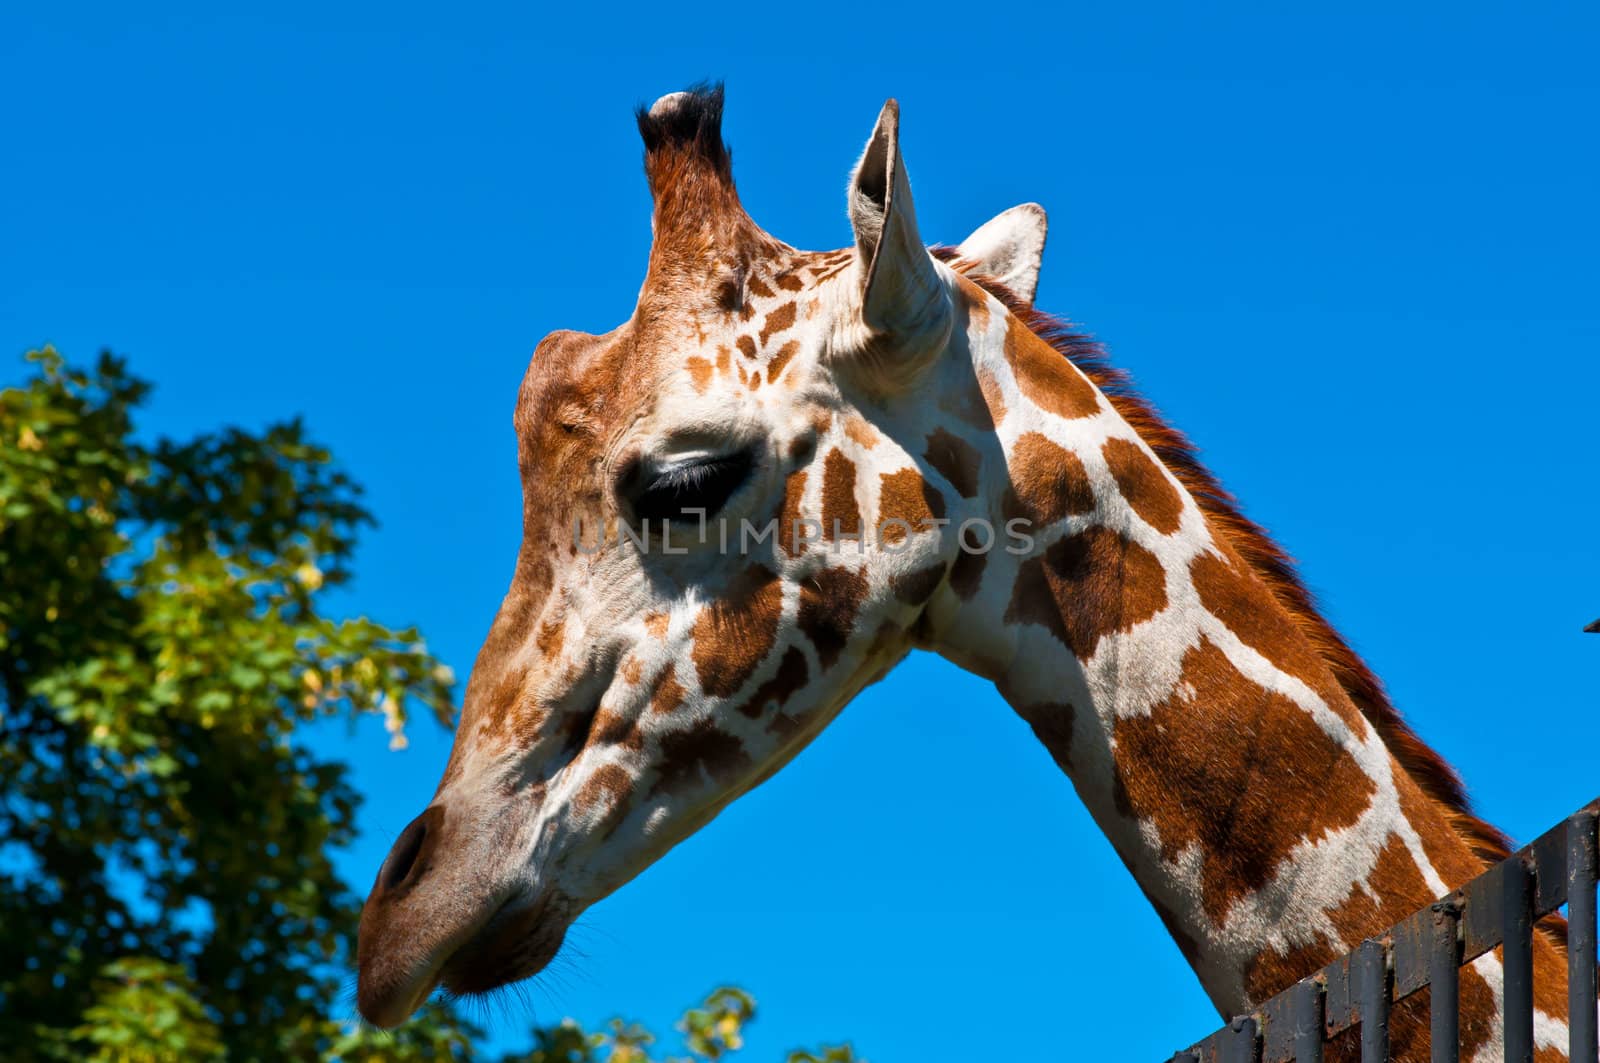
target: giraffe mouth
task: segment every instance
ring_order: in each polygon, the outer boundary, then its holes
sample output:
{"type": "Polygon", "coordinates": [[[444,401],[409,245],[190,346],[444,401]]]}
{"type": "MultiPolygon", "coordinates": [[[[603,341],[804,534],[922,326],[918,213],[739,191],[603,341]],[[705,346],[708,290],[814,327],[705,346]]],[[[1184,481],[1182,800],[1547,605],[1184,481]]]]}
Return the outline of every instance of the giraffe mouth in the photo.
{"type": "Polygon", "coordinates": [[[563,943],[569,922],[564,904],[548,893],[534,899],[519,889],[464,932],[419,955],[410,963],[401,956],[385,963],[362,960],[357,993],[359,1010],[368,1021],[382,1028],[393,1028],[405,1022],[441,984],[452,996],[478,995],[538,973],[554,958],[563,943]]]}
{"type": "Polygon", "coordinates": [[[555,958],[564,942],[569,923],[565,915],[565,905],[552,893],[547,892],[532,900],[520,892],[507,899],[465,943],[448,956],[433,980],[455,996],[480,995],[539,973],[555,958]]]}

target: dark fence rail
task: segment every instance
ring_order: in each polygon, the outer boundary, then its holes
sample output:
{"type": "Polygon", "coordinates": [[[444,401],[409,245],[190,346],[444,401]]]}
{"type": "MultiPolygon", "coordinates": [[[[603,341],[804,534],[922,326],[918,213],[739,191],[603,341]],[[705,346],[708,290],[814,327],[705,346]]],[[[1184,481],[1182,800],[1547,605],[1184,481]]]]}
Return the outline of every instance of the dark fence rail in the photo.
{"type": "Polygon", "coordinates": [[[1172,1056],[1173,1063],[1319,1063],[1325,1041],[1359,1025],[1362,1063],[1389,1060],[1388,1016],[1391,1005],[1431,985],[1432,1060],[1453,1063],[1459,1058],[1459,968],[1500,945],[1504,946],[1503,1004],[1505,1060],[1532,1063],[1534,1052],[1532,933],[1537,919],[1568,906],[1569,1060],[1597,1060],[1597,968],[1596,939],[1597,799],[1527,846],[1430,907],[1416,913],[1268,1001],[1251,1015],[1241,1016],[1192,1047],[1172,1056]]]}

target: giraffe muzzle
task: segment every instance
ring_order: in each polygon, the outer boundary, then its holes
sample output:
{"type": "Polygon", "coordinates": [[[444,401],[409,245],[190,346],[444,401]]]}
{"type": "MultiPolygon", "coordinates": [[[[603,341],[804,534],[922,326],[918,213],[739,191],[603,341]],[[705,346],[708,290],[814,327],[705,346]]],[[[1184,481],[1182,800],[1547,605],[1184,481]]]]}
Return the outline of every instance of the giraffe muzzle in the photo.
{"type": "Polygon", "coordinates": [[[357,952],[357,1006],[364,1019],[386,1029],[403,1024],[440,984],[459,996],[483,993],[540,972],[558,953],[575,910],[555,890],[531,886],[512,834],[472,829],[470,812],[446,799],[428,808],[400,832],[377,875],[361,916],[357,952]]]}

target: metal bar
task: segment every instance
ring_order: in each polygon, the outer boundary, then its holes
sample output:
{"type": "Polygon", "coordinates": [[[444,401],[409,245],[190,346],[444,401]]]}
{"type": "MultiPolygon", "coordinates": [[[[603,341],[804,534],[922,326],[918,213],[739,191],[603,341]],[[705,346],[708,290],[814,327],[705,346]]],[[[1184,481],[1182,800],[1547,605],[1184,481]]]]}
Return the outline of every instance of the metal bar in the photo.
{"type": "Polygon", "coordinates": [[[1353,983],[1355,954],[1346,954],[1323,968],[1319,974],[1324,986],[1324,1037],[1330,1039],[1353,1026],[1359,1021],[1355,1002],[1357,990],[1353,983]]]}
{"type": "Polygon", "coordinates": [[[1252,1016],[1242,1016],[1234,1019],[1231,1024],[1231,1035],[1228,1040],[1221,1063],[1257,1063],[1259,1058],[1258,1053],[1257,1023],[1252,1016]]]}
{"type": "Polygon", "coordinates": [[[1296,985],[1265,1002],[1255,1013],[1261,1040],[1261,1059],[1267,1063],[1284,1063],[1295,1058],[1296,1005],[1298,988],[1302,983],[1296,985]]]}
{"type": "Polygon", "coordinates": [[[1217,1063],[1226,1058],[1229,1041],[1232,1035],[1231,1025],[1225,1025],[1189,1049],[1195,1056],[1198,1063],[1217,1063]]]}
{"type": "Polygon", "coordinates": [[[1171,1058],[1170,1063],[1200,1063],[1200,1057],[1198,1053],[1190,1050],[1184,1050],[1175,1053],[1171,1058]]]}
{"type": "Polygon", "coordinates": [[[1546,914],[1558,910],[1567,900],[1566,869],[1568,835],[1567,822],[1547,831],[1518,854],[1533,873],[1532,905],[1534,921],[1546,914]]]}
{"type": "Polygon", "coordinates": [[[1396,924],[1384,936],[1389,945],[1392,1000],[1397,1002],[1428,985],[1434,926],[1433,914],[1429,908],[1424,908],[1396,924]]]}
{"type": "Polygon", "coordinates": [[[1504,921],[1502,917],[1507,866],[1514,861],[1514,857],[1492,866],[1478,877],[1463,885],[1459,891],[1463,897],[1463,909],[1461,918],[1462,964],[1468,964],[1479,956],[1491,951],[1503,941],[1504,921]]]}
{"type": "Polygon", "coordinates": [[[1293,1052],[1296,1063],[1322,1063],[1323,1055],[1324,990],[1322,984],[1314,979],[1305,979],[1294,986],[1290,991],[1292,995],[1293,1052]]]}
{"type": "Polygon", "coordinates": [[[1388,966],[1384,943],[1376,939],[1367,939],[1356,952],[1357,968],[1355,980],[1359,988],[1362,1063],[1386,1063],[1389,1059],[1389,1015],[1388,966]]]}
{"type": "Polygon", "coordinates": [[[1503,1007],[1505,1060],[1509,1063],[1533,1063],[1532,909],[1533,875],[1520,858],[1506,861],[1503,882],[1502,931],[1504,964],[1503,1007]]]}
{"type": "Polygon", "coordinates": [[[1458,932],[1460,910],[1456,901],[1447,899],[1432,905],[1433,933],[1430,955],[1429,980],[1431,987],[1430,1015],[1431,1031],[1431,1060],[1435,1063],[1459,1063],[1459,976],[1460,954],[1458,932]]]}
{"type": "Polygon", "coordinates": [[[1567,826],[1566,892],[1568,908],[1568,930],[1569,1060],[1590,1060],[1600,1055],[1600,1038],[1597,1033],[1596,875],[1597,867],[1597,819],[1595,811],[1587,810],[1570,817],[1567,826]]]}

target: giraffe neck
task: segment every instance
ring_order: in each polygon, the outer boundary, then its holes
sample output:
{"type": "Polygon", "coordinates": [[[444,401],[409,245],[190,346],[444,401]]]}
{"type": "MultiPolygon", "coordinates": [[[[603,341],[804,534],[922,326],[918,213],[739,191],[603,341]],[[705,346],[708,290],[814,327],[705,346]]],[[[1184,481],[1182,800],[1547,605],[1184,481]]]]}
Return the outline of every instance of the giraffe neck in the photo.
{"type": "MultiPolygon", "coordinates": [[[[1224,1015],[1240,1014],[1474,876],[1486,866],[1454,824],[1459,817],[1408,773],[1273,589],[1221,527],[1087,377],[990,295],[960,277],[956,286],[968,310],[967,347],[941,370],[949,435],[972,441],[968,462],[982,470],[972,504],[998,528],[1021,517],[1036,541],[1029,553],[960,554],[923,621],[928,646],[993,681],[1068,776],[1224,1015]]],[[[1475,1006],[1485,1044],[1497,1027],[1490,984],[1499,985],[1492,955],[1475,1006]]],[[[953,462],[930,444],[928,462],[950,479],[953,462]]],[[[1546,1016],[1565,1015],[1558,992],[1542,1003],[1546,1016]]]]}

